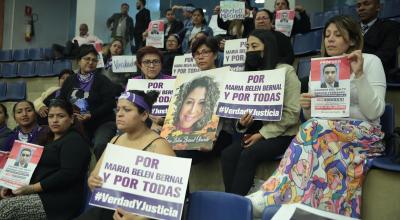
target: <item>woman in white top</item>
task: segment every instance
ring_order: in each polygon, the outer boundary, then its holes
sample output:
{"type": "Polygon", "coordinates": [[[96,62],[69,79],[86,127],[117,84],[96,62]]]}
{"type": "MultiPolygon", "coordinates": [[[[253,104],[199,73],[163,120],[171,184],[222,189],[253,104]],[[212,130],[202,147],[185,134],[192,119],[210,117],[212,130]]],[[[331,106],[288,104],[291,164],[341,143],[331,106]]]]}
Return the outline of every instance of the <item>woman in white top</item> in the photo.
{"type": "Polygon", "coordinates": [[[301,94],[300,102],[305,116],[309,120],[301,125],[298,135],[292,141],[275,173],[265,182],[259,191],[248,196],[252,201],[254,209],[254,215],[260,216],[265,207],[271,205],[293,203],[302,203],[312,207],[351,217],[360,218],[361,208],[361,189],[364,178],[370,166],[371,159],[381,154],[384,149],[382,139],[384,135],[379,124],[379,119],[385,108],[385,101],[386,81],[383,67],[379,58],[374,55],[361,53],[363,39],[358,23],[346,16],[335,16],[326,23],[323,34],[322,47],[322,56],[326,57],[342,55],[346,54],[350,62],[351,70],[350,117],[334,119],[310,118],[310,111],[312,92],[301,94]]]}

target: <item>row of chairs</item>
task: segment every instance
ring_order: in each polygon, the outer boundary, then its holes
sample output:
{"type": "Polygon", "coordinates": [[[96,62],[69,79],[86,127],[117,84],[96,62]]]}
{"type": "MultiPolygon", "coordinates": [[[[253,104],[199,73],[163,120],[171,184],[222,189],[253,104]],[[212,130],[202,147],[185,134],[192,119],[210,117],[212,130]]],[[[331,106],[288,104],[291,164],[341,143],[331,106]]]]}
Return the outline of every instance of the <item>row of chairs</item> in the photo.
{"type": "Polygon", "coordinates": [[[26,49],[6,50],[0,50],[0,62],[24,61],[32,60],[34,61],[39,60],[50,60],[52,57],[52,49],[50,48],[29,48],[31,49],[26,49]]]}
{"type": "Polygon", "coordinates": [[[0,82],[0,102],[5,101],[18,101],[26,99],[26,93],[27,89],[26,82],[24,81],[20,81],[16,82],[0,82]]]}
{"type": "Polygon", "coordinates": [[[34,61],[22,62],[0,63],[0,77],[8,78],[23,77],[31,77],[40,76],[44,77],[49,76],[55,76],[59,74],[63,69],[72,69],[72,62],[69,60],[56,60],[54,61],[34,61]]]}

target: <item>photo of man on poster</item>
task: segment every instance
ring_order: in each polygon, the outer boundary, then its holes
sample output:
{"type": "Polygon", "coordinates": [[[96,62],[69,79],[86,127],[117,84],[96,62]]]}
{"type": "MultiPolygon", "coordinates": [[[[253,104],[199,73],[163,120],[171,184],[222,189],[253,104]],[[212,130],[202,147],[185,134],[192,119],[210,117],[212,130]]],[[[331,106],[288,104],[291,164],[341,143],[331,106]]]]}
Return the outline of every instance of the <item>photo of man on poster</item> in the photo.
{"type": "Polygon", "coordinates": [[[323,77],[321,77],[321,88],[335,88],[339,87],[339,83],[337,80],[337,66],[334,64],[326,64],[323,68],[323,77]]]}
{"type": "Polygon", "coordinates": [[[27,168],[28,165],[31,159],[32,154],[32,150],[28,148],[21,148],[21,150],[19,156],[14,164],[14,166],[25,168],[27,168]]]}
{"type": "Polygon", "coordinates": [[[288,19],[288,13],[286,12],[282,12],[280,22],[288,23],[289,22],[288,19]]]}
{"type": "Polygon", "coordinates": [[[152,26],[151,34],[159,34],[159,24],[157,23],[153,23],[152,26]]]}

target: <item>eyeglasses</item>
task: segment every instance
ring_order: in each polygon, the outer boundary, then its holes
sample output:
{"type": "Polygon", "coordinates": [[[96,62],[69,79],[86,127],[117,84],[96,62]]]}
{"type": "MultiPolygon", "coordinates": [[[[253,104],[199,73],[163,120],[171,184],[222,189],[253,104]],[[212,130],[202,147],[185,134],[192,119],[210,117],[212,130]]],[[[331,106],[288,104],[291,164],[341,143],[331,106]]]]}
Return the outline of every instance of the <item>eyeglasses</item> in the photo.
{"type": "Polygon", "coordinates": [[[145,66],[151,66],[151,64],[154,64],[152,65],[157,66],[161,64],[161,61],[159,60],[146,60],[142,61],[142,64],[145,66]]]}
{"type": "Polygon", "coordinates": [[[98,61],[98,59],[96,58],[84,57],[81,59],[88,63],[90,62],[97,63],[98,61]]]}
{"type": "Polygon", "coordinates": [[[212,52],[211,50],[203,50],[201,51],[196,51],[196,52],[192,54],[194,58],[199,58],[201,56],[205,57],[209,57],[212,52]]]}

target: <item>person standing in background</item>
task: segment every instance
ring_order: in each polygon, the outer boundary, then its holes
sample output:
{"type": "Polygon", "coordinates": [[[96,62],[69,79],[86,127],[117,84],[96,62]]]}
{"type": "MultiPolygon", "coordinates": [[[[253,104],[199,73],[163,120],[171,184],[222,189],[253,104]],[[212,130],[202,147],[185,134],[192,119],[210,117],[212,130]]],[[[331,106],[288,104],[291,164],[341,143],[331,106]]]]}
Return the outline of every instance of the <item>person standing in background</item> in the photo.
{"type": "Polygon", "coordinates": [[[129,41],[133,40],[134,34],[134,23],[132,18],[128,14],[129,10],[129,6],[127,3],[123,3],[122,5],[121,3],[121,13],[115,13],[109,18],[108,18],[106,23],[107,27],[111,30],[111,36],[113,40],[117,38],[121,39],[123,43],[123,45],[127,46],[129,41]]]}
{"type": "Polygon", "coordinates": [[[137,0],[136,3],[136,7],[138,11],[136,15],[136,24],[134,28],[135,46],[137,51],[139,49],[143,46],[143,38],[142,34],[146,31],[151,19],[149,10],[145,8],[146,2],[146,0],[137,0]]]}

